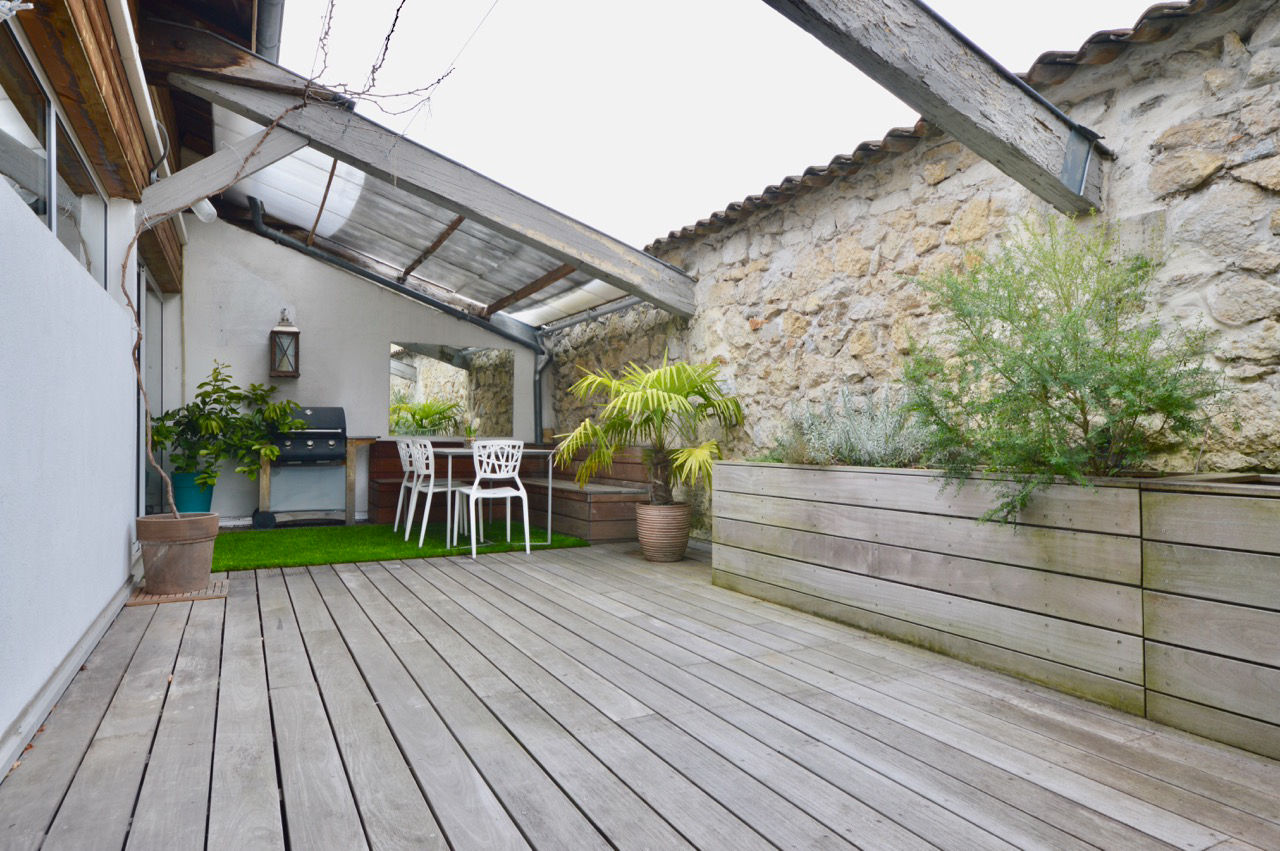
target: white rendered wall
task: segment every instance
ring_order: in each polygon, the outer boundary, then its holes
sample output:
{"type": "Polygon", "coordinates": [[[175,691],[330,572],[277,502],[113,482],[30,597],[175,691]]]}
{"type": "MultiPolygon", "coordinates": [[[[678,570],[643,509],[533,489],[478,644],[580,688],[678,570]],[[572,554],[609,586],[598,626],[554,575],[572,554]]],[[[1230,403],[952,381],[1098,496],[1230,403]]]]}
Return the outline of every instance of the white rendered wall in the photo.
{"type": "MultiPolygon", "coordinates": [[[[474,325],[459,320],[269,240],[219,221],[206,225],[188,217],[189,239],[184,263],[185,397],[189,399],[216,359],[229,365],[236,384],[275,383],[280,395],[308,405],[345,407],[349,435],[383,436],[387,434],[389,399],[387,351],[390,341],[513,349],[514,431],[517,437],[533,441],[533,352],[474,325]],[[301,332],[298,379],[271,379],[268,375],[267,337],[283,307],[301,332]]],[[[225,517],[246,517],[257,507],[257,484],[228,470],[221,476],[214,492],[213,510],[225,517]]],[[[357,513],[367,510],[367,453],[361,452],[357,475],[357,513]]],[[[177,353],[166,351],[166,364],[178,357],[177,353]]]]}
{"type": "MultiPolygon", "coordinates": [[[[7,767],[13,741],[24,743],[41,721],[24,713],[68,656],[123,587],[129,575],[136,497],[136,386],[129,355],[134,332],[128,311],[80,266],[7,185],[0,181],[0,418],[0,437],[5,449],[0,481],[0,763],[7,767]]],[[[114,237],[129,234],[117,226],[114,237]]]]}

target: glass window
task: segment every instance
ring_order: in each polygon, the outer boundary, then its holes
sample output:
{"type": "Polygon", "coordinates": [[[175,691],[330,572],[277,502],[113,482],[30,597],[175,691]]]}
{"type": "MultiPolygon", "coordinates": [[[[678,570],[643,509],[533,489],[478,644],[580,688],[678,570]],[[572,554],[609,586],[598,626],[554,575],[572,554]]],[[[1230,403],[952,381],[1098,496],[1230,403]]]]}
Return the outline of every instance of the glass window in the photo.
{"type": "Polygon", "coordinates": [[[96,188],[88,171],[60,120],[58,120],[56,162],[58,175],[56,196],[57,204],[56,235],[63,244],[105,289],[108,285],[106,262],[106,205],[96,188]]]}
{"type": "Polygon", "coordinates": [[[25,203],[39,216],[46,217],[48,213],[48,199],[47,120],[49,103],[37,79],[8,27],[0,24],[0,178],[14,188],[25,203]]]}

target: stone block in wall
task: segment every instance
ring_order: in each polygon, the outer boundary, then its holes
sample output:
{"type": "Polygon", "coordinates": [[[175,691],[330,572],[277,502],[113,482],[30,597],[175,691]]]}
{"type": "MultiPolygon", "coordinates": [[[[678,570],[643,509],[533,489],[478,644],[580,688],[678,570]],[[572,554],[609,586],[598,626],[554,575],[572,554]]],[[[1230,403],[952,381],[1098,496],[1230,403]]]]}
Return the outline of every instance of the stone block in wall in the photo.
{"type": "Polygon", "coordinates": [[[1249,88],[1267,85],[1280,79],[1280,47],[1269,47],[1254,53],[1245,77],[1244,85],[1249,88]]]}
{"type": "Polygon", "coordinates": [[[1274,156],[1258,160],[1233,171],[1234,176],[1269,190],[1280,192],[1280,156],[1274,156]]]}
{"type": "Polygon", "coordinates": [[[1202,185],[1224,167],[1226,158],[1221,154],[1196,148],[1172,151],[1159,157],[1153,165],[1148,184],[1150,191],[1159,198],[1178,192],[1190,191],[1202,185]]]}

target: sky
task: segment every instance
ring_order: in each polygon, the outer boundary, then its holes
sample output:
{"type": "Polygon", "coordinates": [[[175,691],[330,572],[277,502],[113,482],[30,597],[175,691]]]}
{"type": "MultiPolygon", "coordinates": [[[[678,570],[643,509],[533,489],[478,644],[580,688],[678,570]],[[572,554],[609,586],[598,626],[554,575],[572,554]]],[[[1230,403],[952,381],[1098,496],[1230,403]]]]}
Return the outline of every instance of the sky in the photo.
{"type": "MultiPolygon", "coordinates": [[[[427,85],[452,68],[424,107],[394,116],[366,103],[361,113],[502,183],[638,248],[785,178],[853,150],[860,141],[880,139],[890,127],[913,125],[918,114],[760,0],[460,0],[407,0],[375,84],[377,93],[404,92],[427,85]]],[[[1131,27],[1152,0],[931,0],[929,5],[1012,71],[1025,71],[1040,53],[1051,50],[1075,51],[1093,31],[1131,27]]],[[[322,83],[363,87],[395,14],[396,0],[337,0],[322,83]]],[[[320,69],[316,49],[327,0],[287,0],[279,63],[307,76],[320,69]]],[[[389,101],[388,107],[404,109],[420,101],[408,98],[389,101]]]]}

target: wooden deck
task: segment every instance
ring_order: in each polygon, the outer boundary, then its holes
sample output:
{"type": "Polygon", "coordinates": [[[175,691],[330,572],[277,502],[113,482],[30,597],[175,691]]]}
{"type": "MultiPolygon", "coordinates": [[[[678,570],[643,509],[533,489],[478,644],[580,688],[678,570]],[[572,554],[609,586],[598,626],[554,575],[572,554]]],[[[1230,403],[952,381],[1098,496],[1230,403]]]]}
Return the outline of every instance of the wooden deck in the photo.
{"type": "Polygon", "coordinates": [[[124,609],[0,790],[0,848],[507,848],[927,848],[1280,848],[1280,764],[1136,718],[709,585],[705,564],[647,565],[626,544],[579,550],[234,574],[229,599],[124,609]]]}

